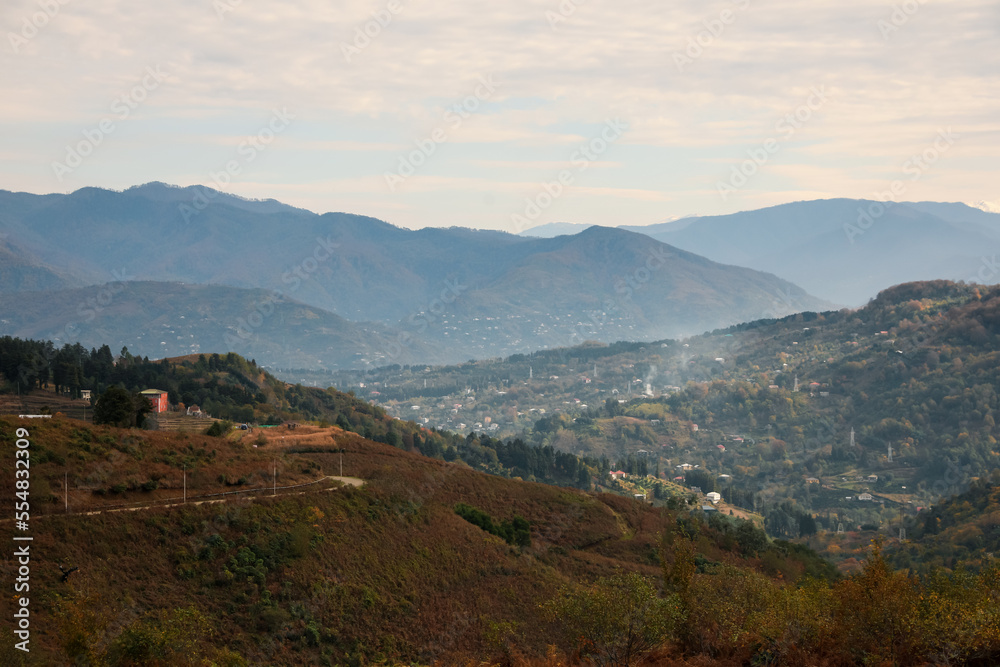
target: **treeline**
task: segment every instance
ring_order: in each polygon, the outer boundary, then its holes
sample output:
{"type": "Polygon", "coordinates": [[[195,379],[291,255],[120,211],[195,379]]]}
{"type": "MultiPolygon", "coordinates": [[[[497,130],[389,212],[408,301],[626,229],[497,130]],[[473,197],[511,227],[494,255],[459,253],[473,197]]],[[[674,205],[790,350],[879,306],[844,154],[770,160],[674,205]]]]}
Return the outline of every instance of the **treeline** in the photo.
{"type": "Polygon", "coordinates": [[[77,397],[81,389],[92,389],[94,402],[114,385],[134,394],[149,387],[166,391],[172,405],[196,405],[214,417],[238,423],[278,424],[290,420],[313,420],[354,432],[368,439],[449,461],[460,461],[491,474],[588,489],[593,476],[609,469],[609,463],[582,459],[547,446],[537,447],[519,440],[504,441],[474,434],[467,436],[427,429],[414,423],[393,419],[383,410],[349,393],[285,384],[236,353],[202,355],[181,361],[153,360],[132,356],[125,347],[116,357],[107,345],[89,350],[78,344],[56,350],[51,342],[0,338],[0,370],[8,390],[26,392],[55,384],[58,391],[65,389],[77,397]]]}
{"type": "Polygon", "coordinates": [[[255,361],[247,361],[235,353],[200,355],[196,360],[172,363],[165,360],[151,361],[146,357],[132,356],[126,346],[115,356],[107,345],[88,350],[80,344],[66,345],[57,350],[50,341],[36,341],[5,337],[0,340],[0,371],[7,391],[29,392],[33,390],[52,387],[59,393],[67,392],[77,399],[83,389],[91,389],[93,401],[113,385],[133,393],[152,388],[166,391],[171,404],[196,405],[212,416],[236,422],[259,421],[263,423],[280,423],[287,404],[270,400],[285,385],[258,370],[255,361]]]}
{"type": "Polygon", "coordinates": [[[943,568],[951,570],[966,568],[976,569],[996,562],[996,557],[1000,552],[1000,469],[993,471],[990,476],[974,480],[966,491],[923,510],[915,517],[908,518],[905,523],[907,539],[891,552],[891,559],[894,565],[924,574],[935,568],[943,568]]]}

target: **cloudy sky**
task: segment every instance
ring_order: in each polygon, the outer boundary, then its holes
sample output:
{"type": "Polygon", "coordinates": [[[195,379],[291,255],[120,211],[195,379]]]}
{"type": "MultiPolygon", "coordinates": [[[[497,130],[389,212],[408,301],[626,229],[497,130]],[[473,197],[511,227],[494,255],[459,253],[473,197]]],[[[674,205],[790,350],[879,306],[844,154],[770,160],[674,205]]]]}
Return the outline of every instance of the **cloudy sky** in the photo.
{"type": "Polygon", "coordinates": [[[87,185],[118,189],[154,180],[181,185],[204,184],[247,197],[274,198],[319,212],[344,211],[374,216],[405,227],[457,225],[515,231],[555,220],[608,225],[653,223],[691,214],[718,214],[805,199],[890,195],[897,200],[1000,201],[997,161],[1000,152],[1000,3],[978,0],[893,2],[757,0],[575,0],[450,1],[370,0],[271,2],[245,0],[181,0],[161,4],[103,0],[5,0],[0,9],[0,67],[6,82],[0,102],[0,188],[38,193],[68,192],[87,185]]]}

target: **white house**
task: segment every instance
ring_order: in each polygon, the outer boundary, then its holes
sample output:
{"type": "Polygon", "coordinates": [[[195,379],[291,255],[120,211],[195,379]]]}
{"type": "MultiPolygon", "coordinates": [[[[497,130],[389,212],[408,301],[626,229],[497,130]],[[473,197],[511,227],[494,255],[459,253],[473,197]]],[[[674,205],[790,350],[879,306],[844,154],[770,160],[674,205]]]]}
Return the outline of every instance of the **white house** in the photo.
{"type": "Polygon", "coordinates": [[[721,499],[721,495],[717,492],[710,492],[705,495],[707,499],[714,504],[718,503],[721,499]]]}
{"type": "Polygon", "coordinates": [[[871,501],[873,500],[873,496],[869,493],[862,493],[858,495],[858,500],[863,501],[871,501]]]}

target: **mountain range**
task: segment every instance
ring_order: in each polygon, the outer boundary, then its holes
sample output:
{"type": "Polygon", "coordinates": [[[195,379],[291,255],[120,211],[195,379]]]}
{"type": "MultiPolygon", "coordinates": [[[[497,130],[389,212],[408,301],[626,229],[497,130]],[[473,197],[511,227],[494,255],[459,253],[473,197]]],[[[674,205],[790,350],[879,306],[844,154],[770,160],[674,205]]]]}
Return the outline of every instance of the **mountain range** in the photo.
{"type": "MultiPolygon", "coordinates": [[[[250,201],[203,187],[181,188],[153,183],[118,192],[88,187],[64,196],[0,192],[1,259],[0,270],[4,334],[61,338],[57,330],[92,315],[78,333],[86,346],[108,341],[110,332],[140,331],[151,323],[204,348],[219,349],[205,341],[230,340],[225,349],[257,357],[260,363],[324,368],[482,358],[582,342],[686,336],[756,318],[833,307],[789,282],[757,270],[721,264],[626,229],[594,227],[576,235],[542,239],[465,228],[406,230],[373,218],[343,213],[316,214],[271,200],[250,201]],[[329,322],[312,342],[274,323],[281,320],[255,313],[255,304],[273,298],[329,322]],[[140,283],[116,294],[113,307],[98,312],[83,305],[120,284],[140,283]],[[261,341],[259,351],[247,347],[239,317],[267,320],[252,332],[261,341]],[[272,296],[221,289],[268,290],[272,296]],[[142,303],[159,303],[150,311],[142,303]]],[[[133,353],[160,357],[171,344],[151,332],[133,353]]]]}
{"type": "MultiPolygon", "coordinates": [[[[958,203],[927,202],[886,204],[872,200],[832,199],[793,203],[727,215],[694,217],[646,226],[620,226],[719,262],[770,272],[825,300],[851,306],[861,306],[882,290],[900,283],[933,279],[949,279],[992,284],[1000,281],[1000,268],[994,258],[1000,247],[1000,215],[984,203],[974,206],[958,203]]],[[[586,227],[558,223],[527,230],[524,235],[539,236],[578,233],[586,227]]]]}

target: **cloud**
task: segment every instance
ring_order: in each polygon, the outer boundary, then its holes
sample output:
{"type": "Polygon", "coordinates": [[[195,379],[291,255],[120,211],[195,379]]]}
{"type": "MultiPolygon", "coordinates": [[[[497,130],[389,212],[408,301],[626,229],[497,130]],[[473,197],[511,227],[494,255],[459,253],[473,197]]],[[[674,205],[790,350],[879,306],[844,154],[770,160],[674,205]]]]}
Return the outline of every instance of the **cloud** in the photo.
{"type": "MultiPolygon", "coordinates": [[[[288,182],[307,183],[309,207],[336,207],[342,195],[325,195],[308,184],[355,182],[362,192],[385,198],[380,210],[410,211],[426,225],[444,217],[450,198],[422,199],[424,189],[470,199],[492,181],[495,192],[510,189],[511,168],[543,175],[610,118],[625,119],[630,128],[577,195],[617,225],[616,209],[600,191],[633,192],[635,214],[653,220],[689,210],[718,213],[779,197],[870,196],[870,186],[931,140],[939,127],[951,127],[968,138],[907,194],[917,199],[994,198],[995,173],[982,162],[1000,153],[1000,98],[992,94],[1000,64],[998,9],[990,1],[958,0],[925,3],[901,20],[890,4],[824,0],[806,5],[790,1],[580,3],[565,17],[556,1],[425,3],[400,0],[402,10],[392,15],[385,1],[349,0],[333,5],[315,0],[264,6],[238,0],[190,0],[138,7],[120,0],[98,3],[67,2],[16,51],[5,39],[0,57],[11,94],[0,99],[0,130],[17,140],[0,157],[0,170],[12,185],[39,193],[92,184],[127,188],[140,175],[174,183],[217,167],[220,146],[234,146],[276,107],[295,108],[298,120],[244,176],[241,193],[257,197],[295,196],[288,182]],[[159,65],[171,75],[65,184],[53,179],[51,164],[137,82],[148,65],[159,65]],[[776,125],[819,85],[829,91],[829,101],[782,145],[782,152],[741,195],[721,203],[713,186],[729,165],[776,132],[776,125]],[[439,126],[449,131],[441,149],[399,194],[378,188],[397,151],[407,151],[439,126]],[[473,95],[485,75],[496,79],[496,91],[456,128],[442,119],[448,108],[473,95]],[[692,61],[678,70],[678,53],[692,61]],[[548,12],[562,17],[553,30],[548,12]]],[[[39,7],[30,0],[13,0],[0,7],[0,26],[17,36],[39,7]]],[[[490,214],[471,203],[464,215],[490,214]]]]}

